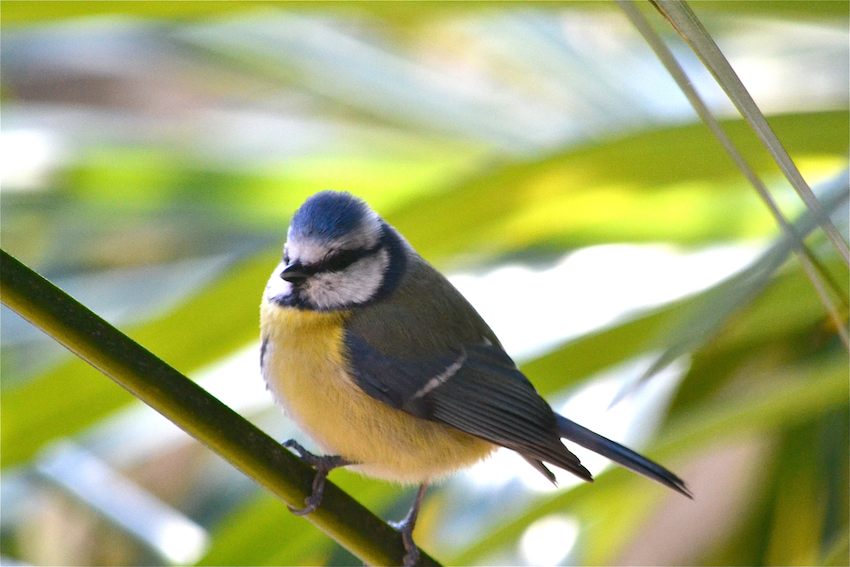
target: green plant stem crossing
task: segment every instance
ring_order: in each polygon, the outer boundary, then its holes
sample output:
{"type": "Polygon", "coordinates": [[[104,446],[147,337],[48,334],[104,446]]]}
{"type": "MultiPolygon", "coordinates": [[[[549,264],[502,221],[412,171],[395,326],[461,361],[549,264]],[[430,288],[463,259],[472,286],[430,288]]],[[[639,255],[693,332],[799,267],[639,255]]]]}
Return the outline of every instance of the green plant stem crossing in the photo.
{"type": "MultiPolygon", "coordinates": [[[[0,249],[0,300],[6,305],[204,444],[291,506],[300,507],[308,494],[314,474],[313,470],[271,438],[196,384],[65,293],[4,251],[0,249]]],[[[322,506],[306,518],[367,564],[396,565],[402,562],[404,549],[400,534],[330,482],[326,486],[322,506]]],[[[420,565],[438,565],[423,551],[420,565]]]]}

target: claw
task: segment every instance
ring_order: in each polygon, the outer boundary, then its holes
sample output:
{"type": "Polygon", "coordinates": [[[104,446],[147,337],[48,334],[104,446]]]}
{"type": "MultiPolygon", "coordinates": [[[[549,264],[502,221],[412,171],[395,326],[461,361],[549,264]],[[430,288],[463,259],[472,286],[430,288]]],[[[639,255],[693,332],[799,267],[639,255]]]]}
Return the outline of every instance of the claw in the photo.
{"type": "Polygon", "coordinates": [[[315,511],[319,506],[323,497],[324,488],[327,476],[329,471],[318,469],[312,483],[312,491],[309,497],[305,498],[305,507],[298,508],[287,505],[290,512],[298,516],[302,516],[307,515],[315,511]]]}
{"type": "Polygon", "coordinates": [[[295,508],[291,506],[287,506],[293,514],[301,516],[309,514],[315,511],[321,503],[327,477],[330,471],[336,468],[349,465],[353,463],[338,455],[326,456],[314,455],[293,439],[283,442],[283,446],[296,452],[302,460],[314,468],[316,472],[312,484],[312,491],[310,496],[305,499],[305,506],[301,508],[295,508]]]}

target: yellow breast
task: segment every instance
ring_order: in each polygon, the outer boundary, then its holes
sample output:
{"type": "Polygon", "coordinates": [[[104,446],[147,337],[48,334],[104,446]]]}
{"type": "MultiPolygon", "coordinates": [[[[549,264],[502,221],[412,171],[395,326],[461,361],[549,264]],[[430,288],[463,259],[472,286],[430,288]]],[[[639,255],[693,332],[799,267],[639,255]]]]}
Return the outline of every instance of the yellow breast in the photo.
{"type": "Polygon", "coordinates": [[[444,425],[414,417],[374,399],[357,387],[348,371],[343,346],[343,325],[349,314],[345,312],[319,312],[280,307],[272,303],[264,303],[261,309],[261,332],[267,341],[263,374],[269,388],[294,421],[325,450],[362,464],[355,468],[368,475],[404,482],[425,482],[476,462],[496,448],[489,443],[444,425]]]}

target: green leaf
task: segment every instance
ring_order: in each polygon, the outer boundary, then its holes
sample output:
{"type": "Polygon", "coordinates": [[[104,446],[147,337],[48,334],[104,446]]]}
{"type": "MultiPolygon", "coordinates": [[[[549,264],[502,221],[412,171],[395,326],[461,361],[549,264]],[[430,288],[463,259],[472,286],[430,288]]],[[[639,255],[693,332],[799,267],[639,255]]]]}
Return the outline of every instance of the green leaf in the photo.
{"type": "MultiPolygon", "coordinates": [[[[672,335],[676,337],[641,378],[648,378],[671,363],[675,359],[705,343],[720,330],[730,317],[760,294],[794,249],[794,236],[784,234],[756,261],[747,268],[713,288],[710,292],[702,294],[689,314],[678,322],[672,335]]],[[[839,179],[825,192],[824,209],[828,214],[834,214],[841,206],[846,207],[850,191],[839,179]]],[[[794,224],[794,233],[803,239],[815,228],[816,224],[812,214],[808,210],[794,224]]],[[[801,290],[801,297],[811,296],[815,291],[801,290]]],[[[782,311],[782,318],[787,321],[789,314],[787,308],[782,311]]],[[[790,309],[799,312],[800,300],[790,309]]],[[[818,313],[818,309],[807,309],[805,313],[818,313]]],[[[762,328],[752,325],[752,329],[762,328]]]]}
{"type": "MultiPolygon", "coordinates": [[[[211,285],[165,316],[128,332],[132,338],[184,373],[217,359],[258,337],[258,309],[259,297],[279,252],[269,251],[235,265],[226,276],[211,285]]],[[[2,409],[2,466],[7,467],[31,458],[44,444],[57,437],[72,435],[133,400],[132,396],[103,377],[81,359],[74,359],[17,388],[4,389],[0,405],[2,409]]]]}
{"type": "MultiPolygon", "coordinates": [[[[272,5],[283,9],[337,12],[367,12],[400,26],[426,22],[450,12],[477,10],[502,10],[513,7],[523,9],[533,6],[539,9],[554,10],[572,7],[580,9],[612,9],[604,3],[519,1],[495,2],[471,2],[467,1],[444,3],[388,2],[309,2],[305,1],[279,2],[244,0],[233,2],[198,1],[188,2],[140,2],[106,1],[101,2],[5,0],[3,4],[3,25],[34,24],[95,15],[117,15],[175,20],[191,20],[230,16],[246,10],[267,9],[272,5]]],[[[841,1],[787,0],[778,2],[727,0],[700,3],[701,9],[721,14],[770,16],[797,20],[804,19],[846,18],[846,10],[841,1]]]]}
{"type": "MultiPolygon", "coordinates": [[[[702,124],[696,124],[650,131],[599,144],[569,149],[547,157],[523,162],[488,164],[477,176],[432,195],[423,196],[392,212],[389,219],[425,257],[445,256],[461,250],[493,255],[504,254],[535,247],[552,250],[606,242],[633,241],[667,241],[695,244],[742,237],[762,236],[775,233],[776,225],[720,147],[702,124]]],[[[771,122],[802,166],[816,176],[837,171],[845,162],[849,114],[844,111],[774,116],[771,122]]],[[[777,179],[775,165],[752,138],[744,136],[748,127],[741,121],[724,122],[724,126],[756,171],[770,179],[777,179]]]]}
{"type": "MultiPolygon", "coordinates": [[[[309,523],[289,512],[279,499],[259,492],[255,497],[249,499],[235,511],[228,515],[212,530],[211,537],[212,544],[199,564],[204,565],[309,565],[326,564],[334,554],[345,553],[332,539],[309,523]],[[280,537],[269,537],[277,533],[280,537]]],[[[388,504],[399,497],[399,490],[388,486],[385,482],[369,479],[347,471],[333,472],[333,481],[347,493],[355,495],[358,501],[374,511],[384,511],[388,504]]]]}
{"type": "Polygon", "coordinates": [[[269,565],[324,564],[331,553],[333,542],[319,529],[290,513],[278,499],[263,492],[248,500],[236,510],[230,513],[211,534],[211,546],[199,565],[269,565]]]}
{"type": "Polygon", "coordinates": [[[690,46],[712,74],[773,158],[793,188],[812,213],[820,226],[846,263],[850,265],[850,249],[847,242],[839,232],[823,209],[795,163],[723,53],[686,2],[682,1],[673,2],[669,0],[653,0],[654,4],[690,46]]]}

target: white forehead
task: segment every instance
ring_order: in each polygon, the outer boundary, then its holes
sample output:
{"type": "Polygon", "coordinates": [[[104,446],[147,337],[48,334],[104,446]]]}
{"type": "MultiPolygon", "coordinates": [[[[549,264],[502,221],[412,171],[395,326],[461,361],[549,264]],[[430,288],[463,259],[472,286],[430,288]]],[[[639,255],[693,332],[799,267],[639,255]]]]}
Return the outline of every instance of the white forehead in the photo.
{"type": "Polygon", "coordinates": [[[331,248],[332,245],[325,243],[319,243],[311,239],[305,239],[295,240],[288,236],[286,246],[287,254],[291,260],[298,260],[304,264],[316,263],[324,257],[331,248]]]}
{"type": "Polygon", "coordinates": [[[370,210],[356,229],[341,237],[330,239],[321,239],[310,237],[293,238],[291,226],[287,234],[286,251],[291,260],[299,260],[303,265],[318,262],[331,250],[354,250],[374,247],[381,238],[381,222],[377,214],[370,210]]]}

